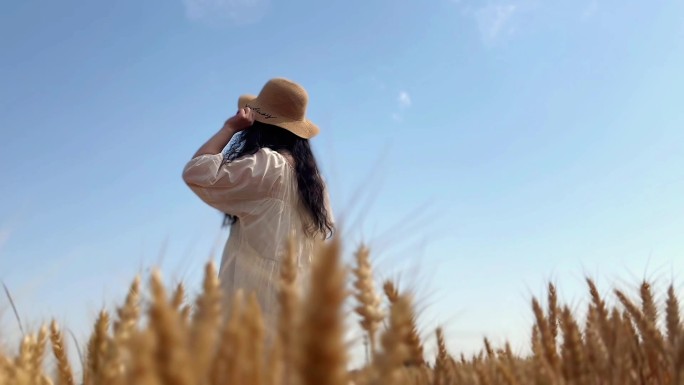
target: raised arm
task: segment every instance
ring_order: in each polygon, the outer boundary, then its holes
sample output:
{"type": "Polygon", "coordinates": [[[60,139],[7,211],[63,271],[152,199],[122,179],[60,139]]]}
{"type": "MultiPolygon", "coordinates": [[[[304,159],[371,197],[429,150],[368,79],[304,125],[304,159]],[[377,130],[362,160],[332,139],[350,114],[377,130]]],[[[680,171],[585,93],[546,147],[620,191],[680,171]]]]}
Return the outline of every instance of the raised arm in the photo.
{"type": "Polygon", "coordinates": [[[202,155],[210,154],[211,155],[221,153],[222,151],[236,133],[250,127],[254,121],[254,114],[252,110],[247,107],[239,110],[234,116],[230,118],[224,123],[223,127],[206,142],[201,146],[193,156],[193,158],[202,155]]]}

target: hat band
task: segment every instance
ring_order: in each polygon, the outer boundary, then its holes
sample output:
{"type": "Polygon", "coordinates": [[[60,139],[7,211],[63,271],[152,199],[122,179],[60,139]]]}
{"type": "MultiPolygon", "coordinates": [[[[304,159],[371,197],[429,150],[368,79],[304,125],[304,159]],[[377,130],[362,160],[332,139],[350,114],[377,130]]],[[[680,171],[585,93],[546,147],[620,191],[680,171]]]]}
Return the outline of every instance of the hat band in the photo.
{"type": "Polygon", "coordinates": [[[259,107],[254,106],[249,104],[251,103],[247,103],[246,106],[256,113],[265,118],[266,120],[271,119],[278,119],[278,117],[266,112],[262,112],[260,107],[259,107]]]}

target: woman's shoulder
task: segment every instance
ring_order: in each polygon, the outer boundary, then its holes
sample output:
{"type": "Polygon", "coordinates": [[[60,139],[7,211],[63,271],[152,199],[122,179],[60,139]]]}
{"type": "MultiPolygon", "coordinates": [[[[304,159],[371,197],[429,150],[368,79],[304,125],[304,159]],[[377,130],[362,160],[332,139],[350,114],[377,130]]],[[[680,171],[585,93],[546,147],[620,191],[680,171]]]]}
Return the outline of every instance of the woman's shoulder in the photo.
{"type": "Polygon", "coordinates": [[[226,166],[231,169],[249,169],[253,172],[264,173],[282,173],[287,171],[292,168],[291,164],[286,157],[286,156],[270,148],[265,147],[259,149],[254,152],[240,156],[231,161],[227,162],[226,166]]]}
{"type": "Polygon", "coordinates": [[[281,154],[276,151],[272,149],[267,147],[263,147],[255,151],[239,156],[234,160],[252,163],[254,162],[261,163],[266,162],[278,164],[285,160],[281,154]]]}
{"type": "Polygon", "coordinates": [[[277,168],[283,168],[294,167],[294,159],[290,153],[286,152],[280,152],[267,147],[264,147],[257,151],[257,154],[261,157],[270,162],[273,162],[273,166],[277,168]]]}

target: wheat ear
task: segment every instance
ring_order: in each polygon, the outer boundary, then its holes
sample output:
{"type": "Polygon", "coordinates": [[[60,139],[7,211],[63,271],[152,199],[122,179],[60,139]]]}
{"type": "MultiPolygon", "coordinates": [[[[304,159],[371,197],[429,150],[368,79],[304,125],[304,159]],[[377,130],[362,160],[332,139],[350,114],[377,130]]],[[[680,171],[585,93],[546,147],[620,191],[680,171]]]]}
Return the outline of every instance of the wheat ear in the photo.
{"type": "Polygon", "coordinates": [[[378,367],[380,376],[380,383],[387,384],[393,383],[401,380],[401,374],[400,370],[410,358],[410,348],[406,342],[410,333],[411,325],[411,301],[410,296],[404,294],[399,296],[396,302],[393,303],[390,309],[389,324],[387,329],[381,337],[382,353],[377,355],[375,363],[378,367]]]}
{"type": "Polygon", "coordinates": [[[100,381],[99,375],[102,375],[104,362],[109,348],[109,340],[108,331],[110,323],[109,313],[104,310],[101,310],[96,320],[94,330],[88,343],[87,349],[86,368],[84,372],[83,384],[88,385],[97,385],[100,381]]]}
{"type": "Polygon", "coordinates": [[[271,357],[271,363],[274,360],[282,360],[283,379],[286,385],[291,385],[298,382],[294,368],[297,358],[298,351],[295,339],[296,335],[292,330],[298,330],[300,319],[300,300],[296,285],[298,264],[295,246],[294,236],[290,236],[287,245],[287,250],[280,268],[280,275],[278,297],[279,308],[278,325],[278,336],[276,344],[272,352],[277,357],[271,357]]]}
{"type": "Polygon", "coordinates": [[[194,371],[194,378],[201,383],[207,383],[212,360],[215,355],[217,346],[216,341],[219,327],[222,321],[222,316],[220,283],[215,266],[213,262],[208,262],[205,267],[205,274],[203,284],[203,292],[197,297],[196,304],[196,312],[192,320],[191,329],[191,339],[192,363],[194,371]]]}
{"type": "Polygon", "coordinates": [[[344,341],[344,316],[342,312],[347,293],[345,289],[346,283],[346,272],[341,263],[341,245],[339,239],[335,238],[327,244],[317,247],[311,273],[311,284],[303,305],[303,317],[298,339],[301,350],[299,357],[299,373],[302,379],[303,385],[347,385],[347,354],[344,341]]]}
{"type": "Polygon", "coordinates": [[[150,328],[155,334],[155,360],[159,378],[162,383],[170,385],[190,385],[194,383],[188,355],[188,347],[186,331],[182,326],[179,313],[172,308],[162,282],[161,274],[155,270],[152,274],[150,282],[152,294],[152,302],[149,310],[150,328]]]}
{"type": "Polygon", "coordinates": [[[679,301],[675,293],[673,285],[669,285],[667,293],[666,308],[666,317],[667,337],[670,345],[670,349],[674,351],[677,348],[678,342],[682,328],[680,317],[679,301]]]}
{"type": "Polygon", "coordinates": [[[372,267],[370,260],[370,251],[365,245],[361,245],[355,253],[356,267],[352,270],[356,279],[354,283],[355,293],[354,295],[359,305],[355,309],[356,313],[361,317],[360,324],[367,334],[370,345],[370,353],[375,355],[376,349],[376,333],[384,317],[380,307],[381,302],[380,297],[376,294],[372,267]]]}
{"type": "Polygon", "coordinates": [[[74,385],[74,378],[64,342],[63,335],[59,329],[55,320],[52,320],[50,328],[50,337],[53,354],[56,360],[57,366],[57,385],[74,385]]]}

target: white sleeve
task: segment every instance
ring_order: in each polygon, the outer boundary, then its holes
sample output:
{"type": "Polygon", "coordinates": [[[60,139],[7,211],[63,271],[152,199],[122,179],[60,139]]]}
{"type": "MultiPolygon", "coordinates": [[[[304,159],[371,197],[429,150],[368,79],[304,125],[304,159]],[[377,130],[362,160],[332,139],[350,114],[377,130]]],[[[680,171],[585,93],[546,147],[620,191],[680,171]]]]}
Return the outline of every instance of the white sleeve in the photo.
{"type": "Polygon", "coordinates": [[[201,155],[194,158],[188,162],[183,171],[183,179],[192,191],[202,200],[209,205],[221,211],[238,217],[246,213],[252,212],[255,205],[272,196],[282,185],[284,168],[288,167],[284,158],[272,150],[264,148],[252,155],[246,155],[223,165],[223,154],[201,155]]]}

